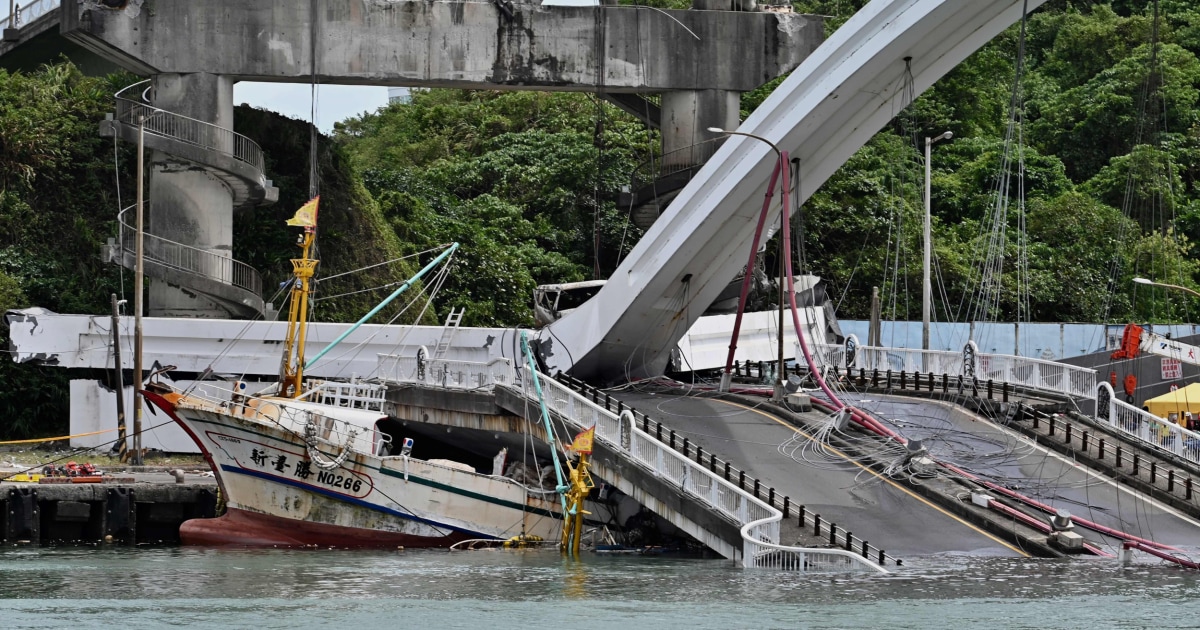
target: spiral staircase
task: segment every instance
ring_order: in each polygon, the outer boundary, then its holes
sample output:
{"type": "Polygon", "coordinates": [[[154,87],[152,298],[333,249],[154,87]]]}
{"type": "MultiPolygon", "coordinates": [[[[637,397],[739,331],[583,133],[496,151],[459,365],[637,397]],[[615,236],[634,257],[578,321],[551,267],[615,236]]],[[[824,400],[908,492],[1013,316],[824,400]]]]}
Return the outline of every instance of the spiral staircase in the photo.
{"type": "MultiPolygon", "coordinates": [[[[160,151],[218,180],[230,191],[235,212],[278,201],[278,191],[265,176],[262,150],[254,141],[229,129],[153,107],[149,98],[150,84],[148,80],[128,87],[115,94],[116,113],[101,123],[100,135],[137,144],[140,127],[144,132],[143,145],[148,149],[160,151]]],[[[146,275],[186,291],[201,294],[236,318],[252,318],[263,314],[262,280],[256,269],[221,252],[183,243],[147,232],[143,236],[143,267],[146,275]]],[[[118,219],[119,236],[109,242],[108,260],[130,269],[136,267],[136,204],[122,210],[118,219]]]]}

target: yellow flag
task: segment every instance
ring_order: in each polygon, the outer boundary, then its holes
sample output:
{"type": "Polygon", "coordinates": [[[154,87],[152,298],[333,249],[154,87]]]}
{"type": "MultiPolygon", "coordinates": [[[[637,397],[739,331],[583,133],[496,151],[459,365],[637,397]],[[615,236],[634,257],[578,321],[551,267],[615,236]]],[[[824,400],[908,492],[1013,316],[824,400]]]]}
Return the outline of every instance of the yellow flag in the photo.
{"type": "Polygon", "coordinates": [[[575,437],[570,450],[580,454],[591,454],[593,450],[593,445],[595,430],[595,424],[592,427],[580,433],[575,437]]]}
{"type": "Polygon", "coordinates": [[[294,217],[286,221],[287,225],[292,226],[315,227],[317,223],[318,205],[320,196],[318,195],[298,209],[294,217]]]}

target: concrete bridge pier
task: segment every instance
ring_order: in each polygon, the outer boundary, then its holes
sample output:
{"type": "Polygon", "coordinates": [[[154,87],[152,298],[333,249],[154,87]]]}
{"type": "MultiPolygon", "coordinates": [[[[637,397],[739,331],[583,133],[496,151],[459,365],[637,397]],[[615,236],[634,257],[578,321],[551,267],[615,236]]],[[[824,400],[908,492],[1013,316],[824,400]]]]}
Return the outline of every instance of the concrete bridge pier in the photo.
{"type": "Polygon", "coordinates": [[[709,90],[667,92],[662,94],[661,137],[664,170],[702,165],[718,148],[719,142],[706,142],[720,137],[706,130],[711,127],[733,130],[740,125],[740,92],[713,89],[709,90]]]}
{"type": "MultiPolygon", "coordinates": [[[[149,209],[146,215],[146,228],[148,233],[213,254],[211,258],[195,251],[190,265],[194,271],[227,283],[231,282],[231,262],[233,233],[232,229],[233,193],[226,183],[195,163],[159,150],[151,150],[150,154],[148,191],[149,209]]],[[[233,128],[233,81],[228,77],[206,73],[157,74],[153,81],[153,106],[194,120],[172,118],[172,124],[185,128],[173,130],[202,144],[232,153],[233,135],[224,131],[233,128]]],[[[162,281],[152,281],[148,296],[148,316],[221,318],[230,316],[228,309],[207,295],[162,281]]],[[[170,257],[169,252],[159,252],[160,259],[170,257]]]]}

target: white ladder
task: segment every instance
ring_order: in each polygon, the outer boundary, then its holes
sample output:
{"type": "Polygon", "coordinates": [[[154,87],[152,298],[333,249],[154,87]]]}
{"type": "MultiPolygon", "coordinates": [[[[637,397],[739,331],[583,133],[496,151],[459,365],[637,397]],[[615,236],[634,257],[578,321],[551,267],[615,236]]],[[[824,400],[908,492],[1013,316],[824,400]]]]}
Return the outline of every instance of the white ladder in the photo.
{"type": "Polygon", "coordinates": [[[433,358],[438,359],[443,358],[449,347],[453,337],[465,313],[465,307],[455,310],[453,306],[446,320],[441,338],[436,346],[433,358]]]}

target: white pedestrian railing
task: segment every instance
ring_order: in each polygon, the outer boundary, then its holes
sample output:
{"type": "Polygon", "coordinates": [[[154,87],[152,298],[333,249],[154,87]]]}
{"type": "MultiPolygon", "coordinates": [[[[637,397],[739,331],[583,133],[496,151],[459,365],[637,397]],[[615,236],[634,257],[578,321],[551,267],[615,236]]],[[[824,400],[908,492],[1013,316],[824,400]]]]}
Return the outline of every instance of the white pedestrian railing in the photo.
{"type": "Polygon", "coordinates": [[[961,374],[964,362],[962,352],[941,351],[863,346],[858,348],[856,364],[852,367],[883,371],[890,370],[897,371],[943,374],[961,374]]]}
{"type": "Polygon", "coordinates": [[[1097,389],[1097,407],[1096,420],[1140,441],[1165,450],[1195,464],[1200,464],[1200,433],[1188,429],[1117,399],[1109,383],[1101,383],[1097,389]]]}
{"type": "MultiPolygon", "coordinates": [[[[749,568],[757,567],[802,571],[871,571],[887,573],[882,567],[852,552],[844,550],[791,547],[779,545],[781,512],[680,453],[637,427],[631,415],[619,416],[588,400],[573,390],[541,374],[543,393],[548,408],[581,430],[596,426],[596,438],[618,453],[667,481],[711,510],[740,525],[743,542],[742,566],[749,568]]],[[[524,396],[536,400],[537,394],[527,369],[520,370],[524,396]]]]}
{"type": "Polygon", "coordinates": [[[386,384],[361,382],[353,379],[349,382],[343,382],[309,379],[307,383],[309,391],[305,398],[314,402],[326,405],[382,412],[384,408],[387,388],[386,384]]]}
{"type": "MultiPolygon", "coordinates": [[[[1008,355],[979,353],[972,342],[960,352],[865,346],[859,346],[852,335],[845,345],[815,344],[813,357],[818,366],[851,370],[906,372],[912,373],[959,376],[978,381],[992,381],[1076,398],[1095,399],[1096,375],[1095,370],[1051,361],[1008,355]]],[[[797,343],[795,351],[797,357],[802,356],[797,343]]]]}
{"type": "Polygon", "coordinates": [[[59,8],[61,4],[61,0],[27,0],[22,3],[17,3],[14,11],[0,19],[0,29],[19,28],[24,26],[50,12],[59,8]]]}
{"type": "Polygon", "coordinates": [[[982,354],[978,356],[977,378],[981,380],[994,380],[1037,390],[1057,393],[1077,398],[1093,399],[1095,395],[1096,377],[1095,370],[1056,362],[1008,355],[982,354]]]}
{"type": "Polygon", "coordinates": [[[486,363],[454,360],[425,358],[427,354],[419,353],[417,357],[388,354],[379,354],[377,360],[378,369],[377,377],[385,382],[412,383],[435,387],[465,390],[487,389],[497,385],[511,385],[514,380],[513,366],[508,358],[496,358],[486,363]]]}

